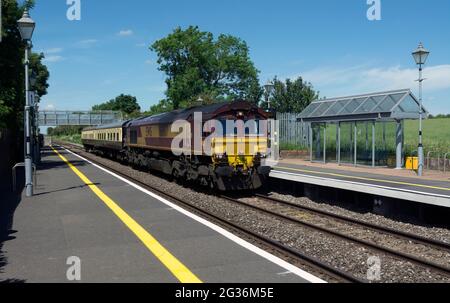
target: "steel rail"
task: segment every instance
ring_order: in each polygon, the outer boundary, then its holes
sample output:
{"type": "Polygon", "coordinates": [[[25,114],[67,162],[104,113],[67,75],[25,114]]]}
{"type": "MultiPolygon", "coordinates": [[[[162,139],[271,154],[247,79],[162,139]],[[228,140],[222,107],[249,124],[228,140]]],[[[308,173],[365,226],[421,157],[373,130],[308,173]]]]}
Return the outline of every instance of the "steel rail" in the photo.
{"type": "Polygon", "coordinates": [[[240,205],[262,212],[286,221],[301,225],[310,229],[334,236],[366,247],[380,252],[394,256],[402,260],[406,260],[423,267],[435,270],[445,274],[445,275],[450,276],[450,268],[424,259],[397,251],[380,245],[338,232],[319,226],[294,218],[260,207],[225,196],[221,196],[221,197],[234,203],[240,205]]]}
{"type": "MultiPolygon", "coordinates": [[[[180,198],[168,193],[125,174],[113,168],[108,167],[92,158],[89,158],[90,161],[113,172],[118,175],[162,196],[167,198],[192,210],[193,210],[202,215],[213,219],[221,224],[229,227],[249,236],[257,239],[262,242],[267,246],[274,248],[282,253],[290,255],[311,266],[331,277],[340,279],[345,282],[360,283],[366,283],[369,281],[358,278],[351,274],[329,265],[312,256],[309,256],[297,250],[255,232],[247,228],[231,222],[199,207],[185,201],[180,198]]],[[[67,143],[60,143],[59,145],[66,148],[70,146],[76,149],[81,149],[81,147],[79,146],[67,143]]],[[[74,152],[70,147],[69,149],[74,152]]]]}
{"type": "Polygon", "coordinates": [[[327,217],[339,220],[345,223],[349,223],[365,227],[377,232],[382,232],[387,234],[396,236],[406,240],[411,241],[425,245],[431,245],[437,248],[441,249],[445,249],[450,251],[450,243],[448,243],[428,238],[387,227],[382,226],[370,223],[360,220],[340,215],[306,206],[301,205],[287,201],[260,194],[256,194],[255,196],[270,201],[313,213],[317,214],[321,216],[327,217]]]}

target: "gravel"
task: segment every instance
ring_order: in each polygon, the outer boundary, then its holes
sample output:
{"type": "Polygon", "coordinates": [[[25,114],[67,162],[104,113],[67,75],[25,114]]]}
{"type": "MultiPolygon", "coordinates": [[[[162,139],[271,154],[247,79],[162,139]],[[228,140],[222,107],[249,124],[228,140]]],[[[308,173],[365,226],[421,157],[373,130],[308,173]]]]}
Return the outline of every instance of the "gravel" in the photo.
{"type": "Polygon", "coordinates": [[[290,202],[296,203],[300,205],[306,206],[344,216],[387,227],[422,236],[428,238],[433,239],[447,243],[450,243],[450,229],[438,228],[431,226],[421,226],[397,221],[378,215],[371,213],[362,213],[354,212],[338,206],[329,205],[329,204],[315,202],[305,197],[297,197],[271,192],[271,197],[290,202]]]}

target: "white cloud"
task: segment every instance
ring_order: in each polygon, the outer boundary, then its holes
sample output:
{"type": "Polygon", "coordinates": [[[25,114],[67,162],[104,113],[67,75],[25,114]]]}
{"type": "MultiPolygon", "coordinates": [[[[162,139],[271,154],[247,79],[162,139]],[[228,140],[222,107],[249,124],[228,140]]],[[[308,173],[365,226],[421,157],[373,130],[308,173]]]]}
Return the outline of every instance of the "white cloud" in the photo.
{"type": "Polygon", "coordinates": [[[82,40],[78,43],[83,44],[92,44],[98,42],[98,40],[94,39],[89,39],[85,40],[82,40]]]}
{"type": "Polygon", "coordinates": [[[63,50],[63,48],[52,48],[42,51],[46,54],[54,54],[61,53],[63,50]]]}
{"type": "Polygon", "coordinates": [[[91,47],[99,41],[95,39],[85,39],[87,40],[82,40],[76,43],[76,47],[77,46],[81,48],[89,48],[91,47]]]}
{"type": "Polygon", "coordinates": [[[124,37],[125,36],[130,36],[134,34],[135,33],[131,30],[122,30],[116,35],[124,37]]]}
{"type": "MultiPolygon", "coordinates": [[[[374,83],[380,85],[385,85],[390,88],[407,87],[417,86],[413,83],[418,79],[418,70],[413,68],[409,69],[401,69],[399,66],[385,69],[375,68],[365,72],[365,76],[374,83]]],[[[424,77],[427,79],[425,84],[427,91],[433,91],[446,89],[450,89],[450,65],[438,65],[436,66],[427,67],[424,71],[424,77]]]]}
{"type": "Polygon", "coordinates": [[[61,56],[57,55],[53,55],[45,57],[44,62],[59,62],[64,60],[65,58],[61,56]]]}
{"type": "MultiPolygon", "coordinates": [[[[299,73],[305,80],[311,82],[314,86],[328,97],[379,91],[408,88],[414,89],[417,87],[418,71],[416,68],[401,68],[400,66],[384,67],[376,67],[365,65],[359,65],[347,68],[329,67],[315,69],[299,73]]],[[[427,79],[423,88],[429,92],[450,89],[450,65],[437,65],[427,67],[424,71],[424,77],[427,79]]]]}
{"type": "Polygon", "coordinates": [[[49,110],[49,111],[57,109],[56,108],[54,104],[48,104],[45,106],[45,110],[49,110]]]}

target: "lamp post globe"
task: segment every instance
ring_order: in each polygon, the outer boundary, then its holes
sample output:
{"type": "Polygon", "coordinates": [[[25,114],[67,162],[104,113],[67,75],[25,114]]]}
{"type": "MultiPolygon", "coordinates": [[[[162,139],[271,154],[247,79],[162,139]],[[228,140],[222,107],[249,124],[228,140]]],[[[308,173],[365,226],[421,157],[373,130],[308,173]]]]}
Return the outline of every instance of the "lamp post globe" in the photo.
{"type": "Polygon", "coordinates": [[[35,27],[35,22],[30,16],[28,12],[28,10],[25,10],[21,19],[19,20],[18,21],[18,25],[19,31],[23,40],[26,41],[30,41],[32,37],[35,27]]]}
{"type": "Polygon", "coordinates": [[[271,110],[270,99],[270,95],[272,94],[275,87],[273,83],[269,80],[268,81],[264,86],[264,87],[266,94],[267,98],[266,102],[267,102],[269,112],[271,110]]]}
{"type": "Polygon", "coordinates": [[[414,59],[417,65],[422,65],[426,64],[427,59],[430,53],[429,51],[425,49],[422,43],[419,43],[419,45],[417,49],[412,53],[414,59]]]}

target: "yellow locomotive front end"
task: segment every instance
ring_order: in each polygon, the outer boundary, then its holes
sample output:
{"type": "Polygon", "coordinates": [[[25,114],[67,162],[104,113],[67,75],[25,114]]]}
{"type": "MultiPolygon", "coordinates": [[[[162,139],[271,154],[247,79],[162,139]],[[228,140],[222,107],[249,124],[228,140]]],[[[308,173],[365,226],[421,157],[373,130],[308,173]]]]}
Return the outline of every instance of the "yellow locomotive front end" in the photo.
{"type": "Polygon", "coordinates": [[[230,135],[222,137],[216,137],[211,140],[211,148],[212,160],[217,179],[216,184],[220,190],[230,190],[257,189],[261,187],[269,176],[270,171],[270,167],[263,166],[263,160],[268,156],[268,139],[267,135],[245,135],[241,136],[235,135],[230,135]]]}
{"type": "Polygon", "coordinates": [[[222,138],[214,138],[212,141],[212,153],[213,161],[216,166],[226,165],[233,168],[235,173],[247,173],[261,165],[261,160],[267,157],[268,149],[268,138],[261,136],[251,136],[245,137],[230,136],[222,138]]]}

